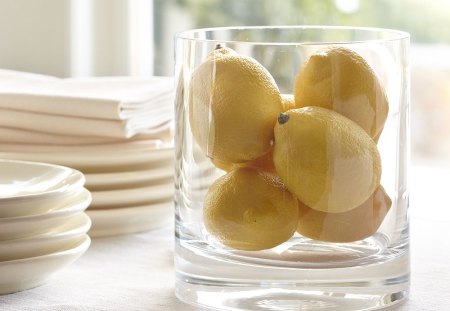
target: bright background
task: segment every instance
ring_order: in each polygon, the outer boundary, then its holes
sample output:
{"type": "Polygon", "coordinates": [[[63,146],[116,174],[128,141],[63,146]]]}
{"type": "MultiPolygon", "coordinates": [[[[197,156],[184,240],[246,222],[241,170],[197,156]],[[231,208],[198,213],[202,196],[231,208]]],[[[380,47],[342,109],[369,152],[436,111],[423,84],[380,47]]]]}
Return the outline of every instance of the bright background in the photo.
{"type": "Polygon", "coordinates": [[[151,74],[162,75],[171,75],[173,70],[173,37],[175,33],[192,28],[219,26],[254,25],[303,25],[310,24],[360,26],[369,26],[400,29],[410,32],[412,37],[411,57],[412,97],[412,164],[443,168],[450,166],[450,0],[376,0],[210,0],[0,0],[0,68],[28,71],[61,76],[127,75],[146,76],[151,74]]]}

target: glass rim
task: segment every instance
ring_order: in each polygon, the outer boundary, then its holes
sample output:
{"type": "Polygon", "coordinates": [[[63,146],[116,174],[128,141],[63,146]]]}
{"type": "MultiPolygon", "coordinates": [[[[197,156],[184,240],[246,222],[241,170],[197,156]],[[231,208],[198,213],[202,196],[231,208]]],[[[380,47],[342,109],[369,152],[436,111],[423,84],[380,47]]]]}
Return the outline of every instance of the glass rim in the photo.
{"type": "Polygon", "coordinates": [[[180,40],[184,40],[215,43],[234,43],[254,45],[289,45],[293,46],[310,45],[356,44],[367,43],[376,43],[396,41],[409,40],[411,35],[405,31],[386,28],[368,27],[340,26],[316,25],[286,25],[284,26],[241,26],[219,27],[198,28],[180,32],[175,35],[175,39],[180,40]],[[276,29],[281,30],[285,29],[324,30],[330,30],[353,31],[357,30],[361,31],[365,31],[373,33],[383,33],[390,34],[388,38],[355,40],[316,41],[294,42],[275,42],[253,41],[227,40],[200,38],[193,37],[193,35],[200,32],[234,30],[252,30],[263,29],[276,29]]]}

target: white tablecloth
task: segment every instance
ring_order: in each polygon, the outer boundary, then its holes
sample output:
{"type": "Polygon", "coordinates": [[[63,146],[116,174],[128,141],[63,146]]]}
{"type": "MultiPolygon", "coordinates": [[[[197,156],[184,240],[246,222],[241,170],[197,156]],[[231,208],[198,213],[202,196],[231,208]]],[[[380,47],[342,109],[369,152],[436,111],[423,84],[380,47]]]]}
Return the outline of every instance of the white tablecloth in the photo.
{"type": "MultiPolygon", "coordinates": [[[[164,228],[149,233],[95,240],[87,253],[68,269],[59,273],[47,285],[27,291],[0,297],[0,311],[158,311],[175,310],[190,311],[195,309],[181,303],[174,297],[173,244],[173,228],[164,228]]],[[[412,280],[411,297],[403,304],[392,309],[398,311],[439,311],[450,310],[450,205],[446,196],[449,191],[450,172],[430,169],[415,168],[411,177],[412,251],[412,280]]]]}

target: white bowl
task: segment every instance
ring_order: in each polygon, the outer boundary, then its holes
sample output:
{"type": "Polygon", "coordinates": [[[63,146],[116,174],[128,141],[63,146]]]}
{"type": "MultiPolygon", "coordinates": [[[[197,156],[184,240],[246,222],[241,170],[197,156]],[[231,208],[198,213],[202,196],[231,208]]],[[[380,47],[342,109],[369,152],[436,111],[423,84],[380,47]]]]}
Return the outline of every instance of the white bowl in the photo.
{"type": "Polygon", "coordinates": [[[32,257],[40,256],[60,251],[76,244],[83,235],[87,233],[91,226],[91,219],[84,213],[76,215],[66,224],[44,234],[25,238],[4,241],[0,241],[0,262],[3,261],[14,260],[32,257]]]}
{"type": "Polygon", "coordinates": [[[48,232],[67,223],[75,215],[83,212],[89,205],[91,203],[92,197],[89,191],[85,188],[81,188],[78,195],[74,196],[72,201],[71,201],[64,206],[58,209],[52,210],[46,213],[37,215],[6,218],[0,218],[0,241],[4,240],[21,238],[48,232]]]}
{"type": "Polygon", "coordinates": [[[92,220],[92,227],[88,234],[92,237],[100,237],[117,235],[134,233],[147,231],[168,225],[173,221],[173,200],[171,202],[140,206],[119,208],[100,210],[89,210],[86,212],[92,220]]]}
{"type": "Polygon", "coordinates": [[[56,193],[60,191],[68,186],[73,186],[73,183],[68,183],[68,178],[74,175],[78,178],[70,181],[75,181],[79,182],[78,179],[84,180],[81,173],[70,168],[61,166],[43,163],[20,161],[4,160],[0,160],[0,202],[17,200],[24,198],[32,198],[39,195],[56,193]]]}
{"type": "Polygon", "coordinates": [[[75,191],[83,186],[85,182],[84,176],[81,172],[65,167],[41,163],[18,161],[0,160],[0,218],[7,217],[16,217],[42,213],[63,203],[75,191]]]}
{"type": "Polygon", "coordinates": [[[19,203],[4,205],[0,205],[0,219],[18,217],[38,215],[62,208],[68,205],[72,201],[76,200],[83,186],[78,187],[69,191],[65,192],[58,196],[44,196],[35,198],[32,200],[24,200],[19,203]]]}
{"type": "Polygon", "coordinates": [[[8,294],[39,286],[46,282],[53,274],[69,265],[79,258],[89,247],[91,241],[88,235],[83,235],[75,246],[69,247],[61,251],[41,256],[16,260],[0,262],[0,294],[8,294]]]}

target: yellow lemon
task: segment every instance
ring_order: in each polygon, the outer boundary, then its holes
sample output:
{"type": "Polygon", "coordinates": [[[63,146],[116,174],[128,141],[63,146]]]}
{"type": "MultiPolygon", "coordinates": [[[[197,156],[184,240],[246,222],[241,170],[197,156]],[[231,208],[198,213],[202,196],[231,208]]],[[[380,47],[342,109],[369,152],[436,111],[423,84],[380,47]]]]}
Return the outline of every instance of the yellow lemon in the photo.
{"type": "Polygon", "coordinates": [[[251,168],[238,168],[216,180],[209,189],[204,200],[204,224],[209,233],[214,236],[224,245],[241,250],[259,250],[272,248],[288,240],[295,232],[298,222],[298,205],[297,200],[292,194],[288,192],[278,178],[274,175],[251,168]]]}
{"type": "Polygon", "coordinates": [[[297,232],[306,237],[317,240],[340,243],[358,241],[366,238],[374,234],[378,229],[383,221],[391,206],[391,200],[381,185],[370,198],[362,204],[356,208],[347,212],[339,213],[327,213],[313,210],[299,201],[299,222],[297,232]]]}
{"type": "Polygon", "coordinates": [[[313,55],[309,59],[300,69],[295,81],[294,88],[296,107],[318,106],[331,109],[349,118],[361,126],[372,138],[377,139],[381,133],[388,114],[388,101],[384,89],[376,75],[366,61],[358,53],[346,48],[331,48],[313,55]]]}
{"type": "Polygon", "coordinates": [[[295,103],[295,99],[294,95],[290,94],[281,94],[282,103],[283,107],[283,112],[289,110],[296,108],[295,103]]]}
{"type": "Polygon", "coordinates": [[[234,169],[242,167],[250,167],[260,169],[271,173],[275,173],[275,168],[273,162],[273,148],[270,148],[268,152],[262,156],[252,161],[240,163],[231,163],[225,162],[218,160],[213,159],[211,160],[214,165],[220,169],[229,172],[234,169]]]}
{"type": "Polygon", "coordinates": [[[230,49],[220,48],[211,53],[207,59],[194,70],[190,83],[189,94],[189,117],[192,134],[206,155],[215,160],[231,163],[237,163],[254,160],[265,154],[272,145],[273,137],[273,127],[276,122],[278,114],[282,111],[281,95],[273,78],[267,70],[253,58],[237,54],[230,49]]]}
{"type": "MultiPolygon", "coordinates": [[[[229,172],[235,169],[242,167],[251,167],[261,169],[268,172],[275,173],[275,168],[273,162],[273,147],[271,147],[268,152],[256,159],[251,161],[239,163],[233,163],[217,160],[219,159],[211,159],[212,163],[218,168],[224,171],[229,172]]],[[[294,95],[290,94],[281,94],[282,106],[283,107],[282,111],[286,111],[295,108],[295,102],[294,95]]]]}
{"type": "Polygon", "coordinates": [[[380,184],[381,170],[381,160],[376,144],[364,130],[351,120],[331,110],[319,107],[306,107],[287,111],[281,114],[275,127],[274,163],[276,171],[288,189],[300,199],[305,204],[315,210],[334,213],[346,212],[359,206],[371,196],[380,184]]]}
{"type": "Polygon", "coordinates": [[[222,161],[215,159],[211,159],[211,162],[218,168],[226,172],[230,172],[231,171],[235,168],[235,164],[222,161]]]}

